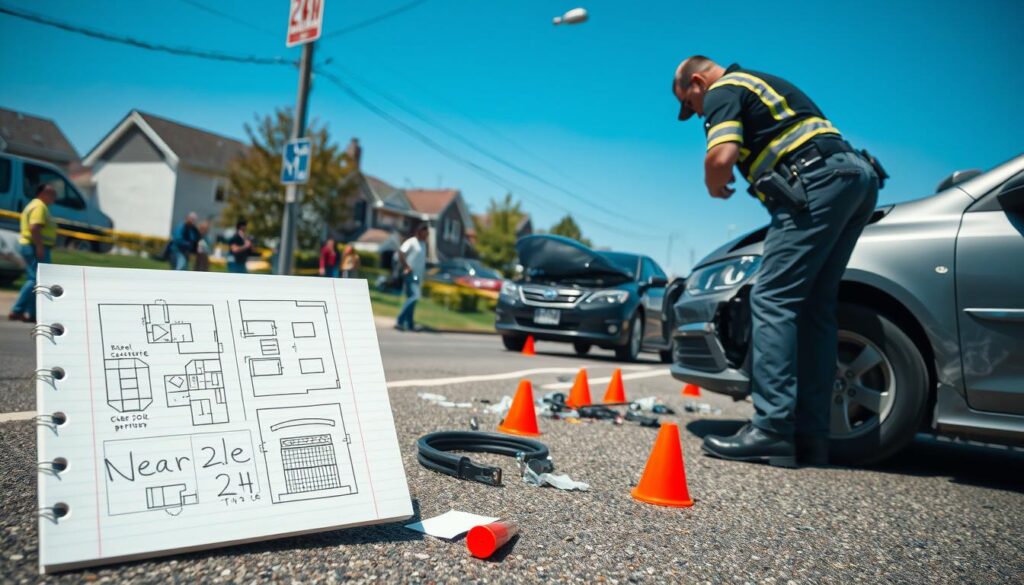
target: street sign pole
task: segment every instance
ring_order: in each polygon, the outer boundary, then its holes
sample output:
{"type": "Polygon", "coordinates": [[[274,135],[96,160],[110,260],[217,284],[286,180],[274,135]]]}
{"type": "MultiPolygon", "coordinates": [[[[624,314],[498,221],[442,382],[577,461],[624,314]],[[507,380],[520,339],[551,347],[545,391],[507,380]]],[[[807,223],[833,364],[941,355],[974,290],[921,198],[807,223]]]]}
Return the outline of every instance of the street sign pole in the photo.
{"type": "MultiPolygon", "coordinates": [[[[296,234],[296,218],[298,211],[298,201],[301,197],[302,185],[292,183],[286,185],[284,213],[282,221],[281,239],[278,252],[277,274],[288,275],[292,273],[296,234]]],[[[304,138],[306,130],[307,106],[313,57],[314,42],[307,42],[303,47],[300,63],[300,69],[297,102],[293,120],[292,139],[304,138]]]]}

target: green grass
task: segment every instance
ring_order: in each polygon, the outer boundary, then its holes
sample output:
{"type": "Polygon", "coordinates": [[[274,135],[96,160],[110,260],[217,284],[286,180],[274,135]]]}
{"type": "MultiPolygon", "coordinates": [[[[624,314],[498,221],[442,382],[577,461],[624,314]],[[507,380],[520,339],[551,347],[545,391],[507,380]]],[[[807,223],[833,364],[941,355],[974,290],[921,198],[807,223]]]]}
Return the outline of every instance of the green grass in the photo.
{"type": "MultiPolygon", "coordinates": [[[[450,310],[431,299],[424,298],[419,301],[416,311],[417,323],[436,329],[470,331],[494,331],[494,317],[492,312],[462,313],[450,310]]],[[[169,269],[168,263],[145,257],[110,254],[100,254],[91,252],[54,249],[52,255],[54,264],[68,264],[85,266],[165,270],[169,269]]],[[[375,315],[385,317],[397,317],[403,299],[398,295],[385,293],[371,289],[371,300],[375,315]]],[[[11,285],[5,288],[18,290],[24,278],[20,278],[11,285]]],[[[225,271],[225,266],[211,265],[211,271],[225,271]]],[[[378,269],[368,269],[367,272],[375,273],[378,269]]]]}

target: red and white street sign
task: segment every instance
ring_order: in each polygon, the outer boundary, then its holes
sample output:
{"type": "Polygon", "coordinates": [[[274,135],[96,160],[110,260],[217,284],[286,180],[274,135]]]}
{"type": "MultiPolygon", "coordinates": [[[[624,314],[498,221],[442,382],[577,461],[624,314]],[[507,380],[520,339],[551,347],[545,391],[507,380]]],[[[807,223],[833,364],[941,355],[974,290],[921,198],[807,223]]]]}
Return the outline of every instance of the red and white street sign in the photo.
{"type": "Polygon", "coordinates": [[[321,36],[324,6],[325,0],[290,0],[289,21],[286,42],[287,48],[315,41],[321,36]]]}

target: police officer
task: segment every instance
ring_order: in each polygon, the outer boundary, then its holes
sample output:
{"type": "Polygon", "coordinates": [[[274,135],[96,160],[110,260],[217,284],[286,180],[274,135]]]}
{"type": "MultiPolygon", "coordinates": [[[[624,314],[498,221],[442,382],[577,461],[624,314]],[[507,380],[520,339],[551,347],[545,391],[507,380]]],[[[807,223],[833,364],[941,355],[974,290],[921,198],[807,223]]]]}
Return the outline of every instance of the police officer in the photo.
{"type": "Polygon", "coordinates": [[[732,166],[736,166],[750,184],[748,191],[766,207],[771,216],[760,270],[751,294],[752,330],[752,358],[751,387],[755,413],[751,421],[732,436],[707,436],[702,447],[710,455],[732,460],[765,462],[786,467],[827,464],[830,402],[837,362],[837,332],[836,309],[839,283],[856,242],[874,208],[884,171],[865,151],[855,152],[806,94],[784,79],[732,65],[725,69],[703,55],[686,58],[676,69],[672,91],[681,104],[679,120],[686,120],[695,113],[704,118],[706,135],[705,182],[710,196],[727,200],[734,192],[732,166]]]}

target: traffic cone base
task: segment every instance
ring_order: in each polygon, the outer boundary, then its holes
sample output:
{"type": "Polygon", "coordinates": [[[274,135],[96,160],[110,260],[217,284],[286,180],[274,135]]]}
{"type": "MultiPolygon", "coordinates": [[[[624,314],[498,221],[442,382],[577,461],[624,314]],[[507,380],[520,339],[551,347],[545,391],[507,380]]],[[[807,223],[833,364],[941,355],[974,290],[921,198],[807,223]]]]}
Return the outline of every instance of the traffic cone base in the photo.
{"type": "Polygon", "coordinates": [[[694,501],[689,496],[678,428],[675,423],[665,423],[661,427],[640,481],[631,492],[632,498],[651,504],[672,507],[691,507],[694,501]]]}
{"type": "Polygon", "coordinates": [[[622,379],[622,373],[620,368],[616,368],[614,371],[603,399],[603,403],[623,403],[627,402],[622,379]]]}
{"type": "Polygon", "coordinates": [[[566,405],[572,408],[592,405],[588,378],[585,368],[581,368],[576,377],[569,395],[566,401],[566,405]]]}
{"type": "Polygon", "coordinates": [[[534,339],[532,335],[527,337],[527,338],[522,350],[522,355],[529,356],[535,356],[535,343],[534,339]]]}
{"type": "Polygon", "coordinates": [[[521,380],[511,406],[505,416],[504,420],[498,425],[497,430],[501,432],[523,436],[537,436],[541,435],[538,427],[531,382],[527,380],[521,380]]]}

